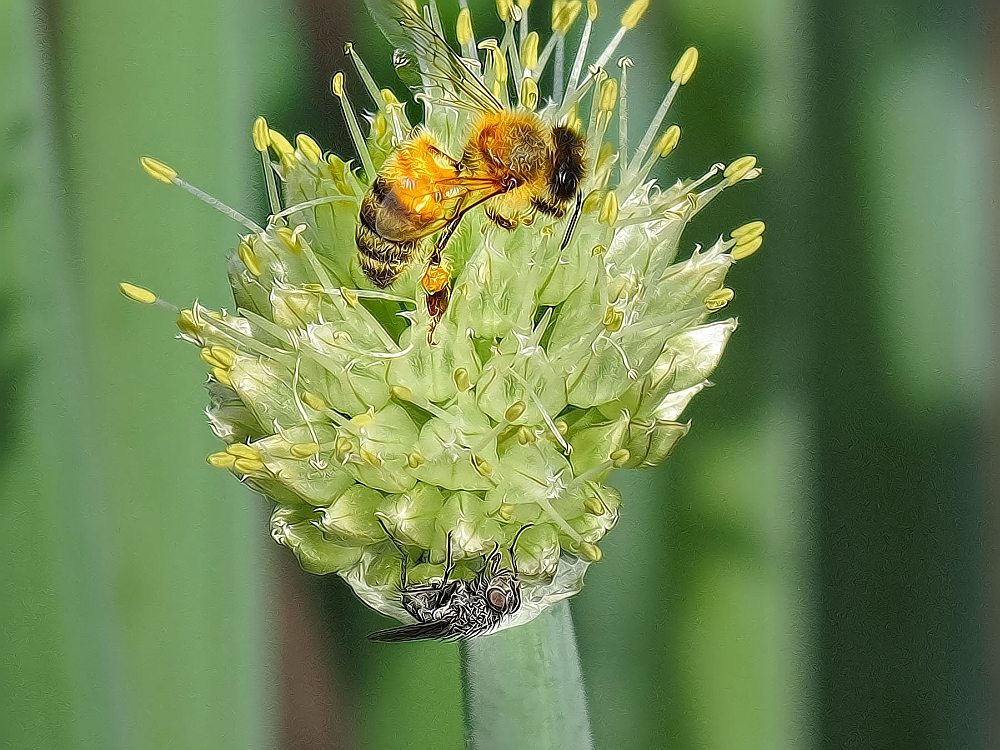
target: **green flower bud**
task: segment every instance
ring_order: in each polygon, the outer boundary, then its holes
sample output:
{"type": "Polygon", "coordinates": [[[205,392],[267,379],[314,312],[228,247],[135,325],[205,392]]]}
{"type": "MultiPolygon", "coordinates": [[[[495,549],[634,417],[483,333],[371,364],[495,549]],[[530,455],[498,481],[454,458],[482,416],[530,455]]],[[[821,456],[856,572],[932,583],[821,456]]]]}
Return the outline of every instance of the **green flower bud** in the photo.
{"type": "MultiPolygon", "coordinates": [[[[640,141],[626,149],[602,136],[624,113],[635,75],[564,82],[561,102],[541,90],[546,55],[522,28],[525,80],[494,43],[482,49],[483,91],[510,98],[513,111],[536,114],[543,140],[558,123],[590,136],[578,197],[555,205],[548,193],[528,197],[528,184],[471,207],[439,184],[412,199],[397,191],[388,205],[372,189],[377,174],[392,189],[400,148],[419,131],[437,146],[441,171],[463,155],[475,112],[444,76],[426,75],[442,62],[424,44],[409,50],[425,75],[410,82],[425,105],[423,122],[409,122],[406,105],[375,81],[351,44],[345,49],[376,106],[365,133],[342,72],[331,83],[357,154],[330,155],[308,135],[286,138],[258,118],[253,127],[253,146],[262,159],[272,216],[262,226],[205,194],[163,163],[145,156],[140,163],[151,177],[202,199],[245,227],[227,263],[236,312],[213,311],[196,303],[176,314],[181,339],[195,345],[207,372],[209,426],[224,445],[207,460],[272,500],[271,534],[311,573],[337,573],[372,608],[407,621],[399,588],[442,579],[451,550],[451,577],[472,579],[495,548],[521,581],[522,606],[502,627],[519,624],[580,589],[587,566],[602,559],[601,542],[618,518],[622,497],[605,483],[615,470],[662,463],[690,427],[681,419],[690,400],[706,387],[737,322],[711,318],[734,297],[725,280],[733,260],[747,258],[760,247],[764,224],[754,220],[703,250],[680,242],[687,223],[724,191],[760,176],[754,156],[710,168],[703,176],[658,186],[652,168],[678,146],[679,129],[664,119],[682,83],[686,94],[698,54],[689,50],[674,71],[675,82],[640,141]],[[364,203],[367,231],[391,233],[427,220],[435,231],[408,246],[387,235],[380,260],[400,272],[386,289],[374,285],[360,262],[356,241],[364,203]],[[439,241],[443,251],[426,276],[428,259],[439,241]],[[453,217],[460,217],[453,235],[439,231],[453,217]],[[372,231],[370,212],[381,212],[372,231]]],[[[155,293],[124,283],[121,292],[138,303],[164,306],[155,293]]],[[[648,3],[638,2],[622,16],[622,29],[634,27],[648,3]]],[[[599,54],[595,70],[608,67],[621,33],[599,54]]],[[[473,18],[464,10],[459,35],[471,47],[473,18]]],[[[561,35],[583,5],[577,3],[554,26],[561,35]]],[[[402,26],[392,34],[400,44],[412,30],[402,26]]],[[[512,20],[528,7],[508,4],[512,20]]]]}

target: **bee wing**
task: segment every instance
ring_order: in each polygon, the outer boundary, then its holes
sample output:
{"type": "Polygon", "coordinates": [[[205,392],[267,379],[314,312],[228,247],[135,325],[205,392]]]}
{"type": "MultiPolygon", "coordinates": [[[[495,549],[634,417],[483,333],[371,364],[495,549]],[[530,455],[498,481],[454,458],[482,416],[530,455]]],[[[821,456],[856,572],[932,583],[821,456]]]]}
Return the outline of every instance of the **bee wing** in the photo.
{"type": "Polygon", "coordinates": [[[382,199],[383,206],[393,209],[380,212],[375,221],[376,229],[380,236],[391,241],[399,241],[420,239],[441,230],[451,221],[463,215],[470,209],[502,192],[492,179],[457,175],[449,178],[427,182],[417,188],[400,186],[392,189],[382,199]],[[433,202],[439,208],[428,215],[422,214],[424,200],[433,202]]]}
{"type": "Polygon", "coordinates": [[[440,620],[432,620],[416,623],[374,632],[368,635],[369,640],[380,642],[398,642],[437,639],[445,639],[450,635],[448,621],[440,620]]]}
{"type": "Polygon", "coordinates": [[[442,88],[439,96],[449,107],[479,111],[501,111],[503,106],[486,86],[475,71],[479,63],[459,56],[448,43],[426,20],[415,0],[367,0],[368,8],[385,37],[404,54],[394,56],[394,62],[405,82],[412,87],[422,88],[424,77],[442,88]]]}

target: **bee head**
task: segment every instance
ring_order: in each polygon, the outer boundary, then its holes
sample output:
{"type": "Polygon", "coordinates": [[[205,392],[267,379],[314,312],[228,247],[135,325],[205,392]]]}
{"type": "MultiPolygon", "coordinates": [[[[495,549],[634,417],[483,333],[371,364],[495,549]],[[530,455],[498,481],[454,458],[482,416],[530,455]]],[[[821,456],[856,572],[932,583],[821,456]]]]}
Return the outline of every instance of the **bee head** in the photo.
{"type": "Polygon", "coordinates": [[[553,159],[553,168],[549,188],[553,197],[560,202],[565,203],[571,200],[579,190],[585,169],[585,142],[582,136],[570,127],[558,126],[553,129],[554,154],[553,159]]]}

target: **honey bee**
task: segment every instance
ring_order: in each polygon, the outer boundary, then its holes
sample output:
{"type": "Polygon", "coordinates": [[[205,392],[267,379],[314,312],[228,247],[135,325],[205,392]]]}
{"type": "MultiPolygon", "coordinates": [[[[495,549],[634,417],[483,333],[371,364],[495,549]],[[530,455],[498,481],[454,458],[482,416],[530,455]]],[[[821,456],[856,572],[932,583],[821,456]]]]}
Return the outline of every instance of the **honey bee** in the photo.
{"type": "MultiPolygon", "coordinates": [[[[521,605],[521,591],[516,566],[509,570],[501,568],[501,555],[498,545],[486,558],[483,567],[472,580],[449,580],[454,564],[451,551],[451,540],[449,534],[446,566],[442,580],[410,586],[406,584],[407,551],[389,534],[390,538],[401,552],[403,564],[401,598],[401,605],[417,622],[372,633],[368,637],[372,641],[392,642],[433,639],[448,640],[465,640],[492,632],[506,619],[517,612],[521,605]]],[[[510,550],[512,565],[517,540],[528,526],[524,526],[514,537],[510,550]]]]}
{"type": "Polygon", "coordinates": [[[402,69],[423,62],[422,79],[441,83],[440,101],[448,106],[473,111],[474,118],[458,160],[444,153],[430,132],[419,132],[401,145],[386,161],[361,205],[356,239],[361,268],[373,283],[383,288],[391,284],[414,259],[420,240],[440,231],[422,279],[433,320],[439,318],[446,308],[450,276],[441,263],[442,252],[466,212],[483,204],[487,216],[498,226],[510,230],[537,212],[557,218],[564,217],[575,198],[577,204],[562,243],[567,245],[583,202],[580,188],[585,172],[585,139],[570,126],[549,124],[531,110],[505,108],[472,69],[407,0],[369,0],[369,8],[389,40],[397,46],[397,67],[402,69]]]}

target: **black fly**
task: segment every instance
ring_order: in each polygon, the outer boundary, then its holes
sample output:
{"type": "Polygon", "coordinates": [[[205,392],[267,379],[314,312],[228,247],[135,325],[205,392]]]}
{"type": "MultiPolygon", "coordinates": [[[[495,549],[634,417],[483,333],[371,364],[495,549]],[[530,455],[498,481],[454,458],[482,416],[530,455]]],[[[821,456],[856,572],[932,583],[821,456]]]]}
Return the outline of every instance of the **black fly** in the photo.
{"type": "MultiPolygon", "coordinates": [[[[418,622],[372,633],[368,637],[372,641],[393,642],[432,639],[451,640],[464,640],[491,632],[521,607],[520,584],[515,566],[512,570],[501,569],[501,554],[498,546],[487,556],[483,567],[472,580],[449,580],[454,566],[452,558],[450,534],[447,543],[447,562],[442,580],[425,584],[406,585],[406,569],[407,553],[390,534],[403,556],[403,569],[401,597],[401,605],[418,622]]],[[[514,558],[514,548],[518,538],[528,526],[524,526],[515,536],[510,549],[512,565],[514,558]]]]}

